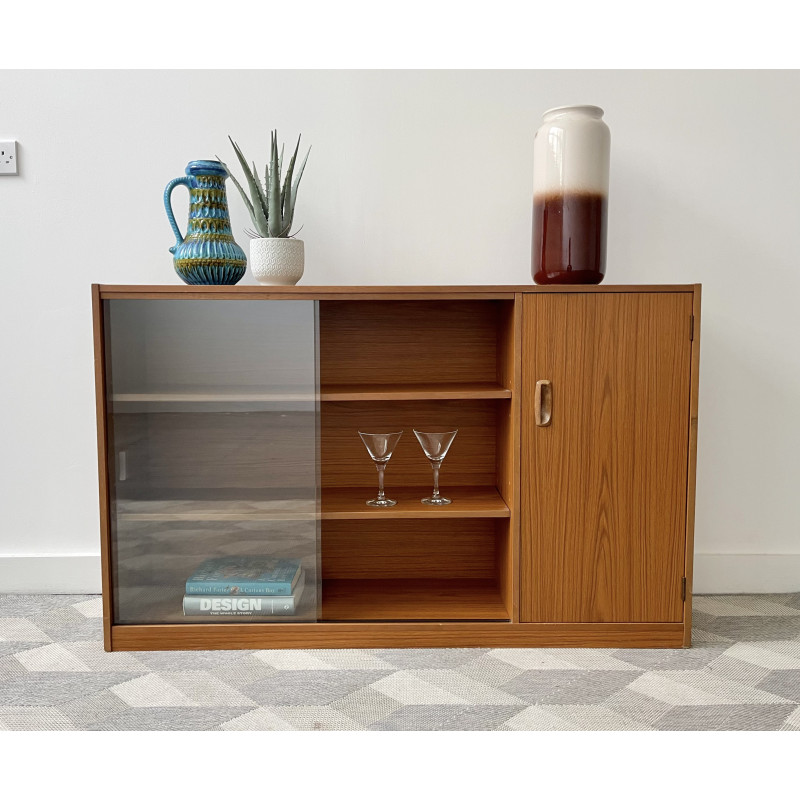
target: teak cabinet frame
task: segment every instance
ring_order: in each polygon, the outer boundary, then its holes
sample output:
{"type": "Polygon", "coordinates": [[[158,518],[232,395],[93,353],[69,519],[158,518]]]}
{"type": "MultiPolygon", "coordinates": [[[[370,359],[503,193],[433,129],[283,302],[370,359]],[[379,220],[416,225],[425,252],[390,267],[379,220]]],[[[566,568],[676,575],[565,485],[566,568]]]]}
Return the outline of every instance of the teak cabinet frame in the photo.
{"type": "MultiPolygon", "coordinates": [[[[340,647],[677,647],[690,645],[699,351],[700,286],[255,287],[137,286],[93,285],[104,635],[106,650],[313,648],[340,647]],[[322,616],[319,622],[114,624],[107,376],[104,301],[117,299],[320,301],[320,387],[322,443],[322,616]],[[382,402],[389,401],[394,419],[412,407],[416,416],[450,402],[481,431],[452,463],[461,501],[443,509],[425,509],[400,487],[396,509],[369,510],[348,492],[346,476],[356,462],[339,443],[338,431],[350,421],[353,400],[371,420],[382,420],[382,402]],[[474,577],[467,564],[472,540],[479,577],[495,566],[493,581],[466,581],[470,589],[460,590],[458,581],[440,581],[442,620],[410,591],[392,597],[391,580],[353,581],[343,567],[359,552],[359,531],[371,531],[380,548],[407,532],[410,564],[426,544],[413,528],[421,518],[452,531],[454,570],[474,577]],[[444,373],[421,382],[413,364],[403,363],[403,336],[424,337],[426,322],[399,335],[397,326],[410,315],[424,321],[428,304],[434,304],[445,327],[438,346],[449,348],[444,373]],[[348,379],[348,358],[370,357],[353,351],[350,337],[361,319],[392,347],[393,369],[369,384],[348,379]],[[537,382],[551,380],[553,424],[537,425],[537,382]],[[478,487],[468,488],[471,469],[479,476],[478,487]],[[666,384],[666,369],[674,373],[675,385],[666,384]],[[486,583],[486,598],[473,590],[486,583]],[[372,591],[367,603],[357,591],[372,591]],[[449,338],[446,325],[457,326],[449,338]]],[[[361,555],[365,571],[383,562],[361,555]]],[[[413,469],[398,462],[399,475],[413,469]]]]}

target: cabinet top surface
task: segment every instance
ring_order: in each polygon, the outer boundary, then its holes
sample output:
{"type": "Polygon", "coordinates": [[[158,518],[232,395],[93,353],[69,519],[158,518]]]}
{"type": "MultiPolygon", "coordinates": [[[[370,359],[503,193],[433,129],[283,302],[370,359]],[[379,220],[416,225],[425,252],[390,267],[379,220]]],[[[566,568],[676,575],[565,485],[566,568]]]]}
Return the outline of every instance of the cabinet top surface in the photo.
{"type": "Polygon", "coordinates": [[[630,285],[572,286],[560,285],[540,286],[532,284],[526,285],[468,285],[452,286],[430,285],[396,286],[324,286],[275,286],[253,285],[220,286],[174,285],[123,285],[93,284],[93,288],[105,299],[127,296],[148,297],[171,295],[178,296],[248,298],[264,297],[277,298],[322,298],[373,299],[377,297],[395,297],[428,295],[436,297],[463,296],[481,296],[511,299],[515,293],[596,293],[661,292],[693,292],[701,284],[668,285],[630,285]]]}

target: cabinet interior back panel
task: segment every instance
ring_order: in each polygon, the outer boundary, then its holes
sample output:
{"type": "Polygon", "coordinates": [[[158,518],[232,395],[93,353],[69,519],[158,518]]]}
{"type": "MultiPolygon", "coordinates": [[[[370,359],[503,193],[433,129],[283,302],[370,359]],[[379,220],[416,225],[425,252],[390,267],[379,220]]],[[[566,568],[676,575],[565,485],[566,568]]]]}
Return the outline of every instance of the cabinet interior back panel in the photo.
{"type": "Polygon", "coordinates": [[[432,431],[459,430],[442,465],[440,483],[444,495],[448,485],[467,486],[496,486],[496,451],[497,419],[496,404],[511,402],[506,400],[434,401],[417,401],[321,403],[321,478],[323,487],[377,487],[377,471],[358,434],[359,430],[366,432],[404,431],[386,470],[386,490],[390,498],[392,486],[432,486],[432,469],[413,433],[413,428],[432,431]]]}
{"type": "Polygon", "coordinates": [[[246,394],[270,392],[276,395],[313,395],[315,376],[315,303],[309,300],[276,302],[220,300],[118,300],[106,301],[106,326],[110,335],[111,387],[115,395],[156,396],[199,393],[246,394]]]}
{"type": "Polygon", "coordinates": [[[124,481],[119,482],[118,491],[121,496],[138,496],[160,490],[169,491],[186,490],[243,489],[287,489],[305,487],[312,491],[316,472],[316,419],[313,411],[261,411],[238,413],[162,413],[120,414],[115,416],[114,441],[117,462],[124,453],[126,467],[124,481]]]}
{"type": "Polygon", "coordinates": [[[368,521],[326,521],[323,527],[322,544],[322,578],[367,579],[498,579],[498,542],[508,526],[491,519],[465,519],[430,522],[417,520],[368,521]]]}
{"type": "Polygon", "coordinates": [[[320,301],[319,312],[320,336],[320,379],[322,384],[353,384],[448,383],[497,381],[497,352],[499,312],[511,304],[498,301],[428,301],[320,301]]]}

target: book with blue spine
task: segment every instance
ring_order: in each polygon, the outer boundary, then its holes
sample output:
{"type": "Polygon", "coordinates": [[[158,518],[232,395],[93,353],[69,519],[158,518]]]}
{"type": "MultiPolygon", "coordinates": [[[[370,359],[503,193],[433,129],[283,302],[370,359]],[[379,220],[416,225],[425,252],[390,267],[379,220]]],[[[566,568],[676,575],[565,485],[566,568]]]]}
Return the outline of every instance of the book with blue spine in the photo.
{"type": "Polygon", "coordinates": [[[302,573],[291,595],[276,595],[272,596],[254,595],[186,595],[183,600],[183,612],[185,616],[221,616],[225,617],[236,616],[257,617],[280,616],[289,616],[297,614],[304,585],[304,577],[302,573]]]}
{"type": "Polygon", "coordinates": [[[229,556],[209,559],[201,563],[186,583],[186,595],[227,595],[284,596],[291,595],[300,575],[301,569],[300,560],[263,557],[229,556]]]}

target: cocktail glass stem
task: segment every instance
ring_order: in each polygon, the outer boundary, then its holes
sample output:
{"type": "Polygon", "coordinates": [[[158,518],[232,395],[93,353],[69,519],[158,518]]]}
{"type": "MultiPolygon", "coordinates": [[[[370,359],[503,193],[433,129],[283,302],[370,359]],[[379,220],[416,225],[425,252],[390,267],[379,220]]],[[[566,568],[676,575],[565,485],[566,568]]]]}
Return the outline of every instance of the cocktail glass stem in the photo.
{"type": "Polygon", "coordinates": [[[378,473],[378,486],[379,486],[377,499],[380,501],[385,501],[384,484],[384,474],[386,467],[386,463],[375,462],[378,473]]]}
{"type": "Polygon", "coordinates": [[[432,496],[433,500],[439,499],[439,473],[441,464],[441,460],[431,460],[431,464],[433,472],[434,484],[432,496]]]}

